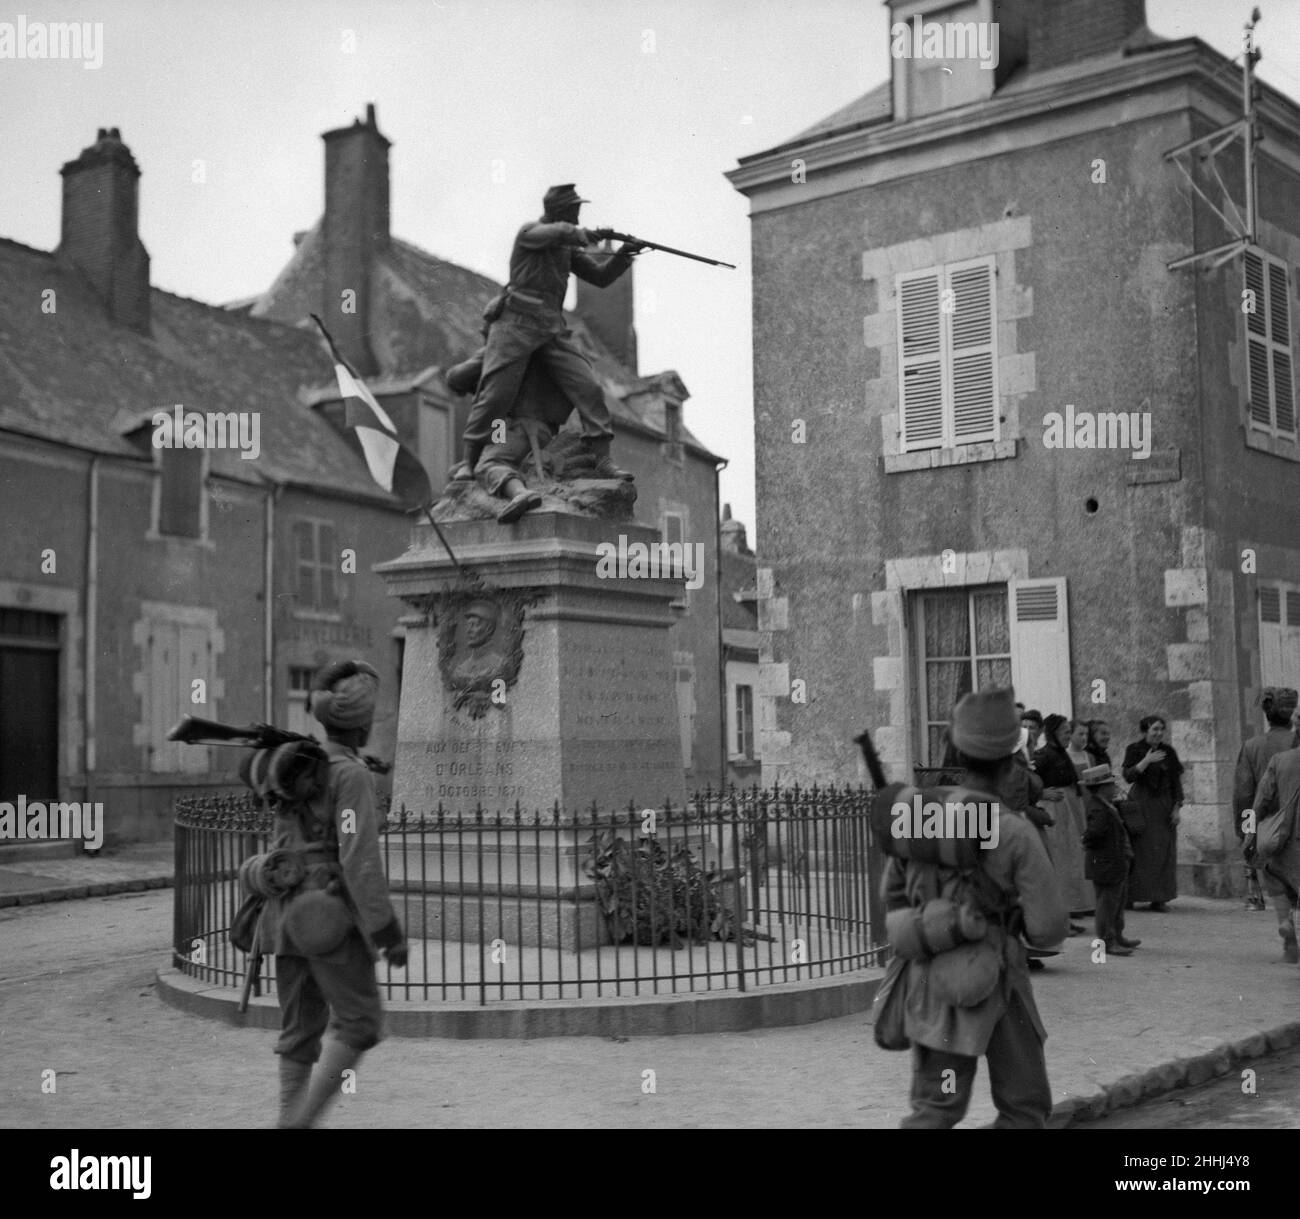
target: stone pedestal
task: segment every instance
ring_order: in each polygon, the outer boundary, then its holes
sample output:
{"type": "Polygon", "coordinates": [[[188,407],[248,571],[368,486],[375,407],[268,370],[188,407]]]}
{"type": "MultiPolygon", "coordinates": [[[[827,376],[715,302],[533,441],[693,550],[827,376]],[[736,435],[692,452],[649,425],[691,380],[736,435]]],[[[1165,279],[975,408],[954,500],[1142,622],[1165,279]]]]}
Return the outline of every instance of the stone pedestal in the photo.
{"type": "MultiPolygon", "coordinates": [[[[617,549],[659,543],[658,531],[637,524],[552,513],[528,515],[507,529],[491,521],[451,521],[441,526],[464,569],[484,584],[482,595],[469,591],[430,525],[417,526],[409,552],[376,568],[392,593],[412,607],[408,616],[393,788],[393,808],[488,820],[463,833],[427,836],[422,860],[409,852],[391,879],[425,892],[485,892],[526,912],[542,898],[587,905],[557,920],[582,922],[582,943],[588,943],[594,888],[582,869],[591,830],[517,829],[515,809],[527,827],[539,811],[546,826],[555,808],[589,818],[593,805],[602,813],[683,805],[686,796],[669,632],[673,619],[669,603],[682,595],[682,578],[617,576],[601,565],[603,542],[617,549]],[[478,594],[522,607],[522,660],[491,683],[491,698],[457,708],[458,689],[449,672],[469,672],[463,615],[478,594]],[[509,828],[491,824],[501,814],[509,828]]],[[[571,945],[575,925],[529,916],[524,941],[571,945]]],[[[490,649],[509,635],[504,618],[490,649]]]]}

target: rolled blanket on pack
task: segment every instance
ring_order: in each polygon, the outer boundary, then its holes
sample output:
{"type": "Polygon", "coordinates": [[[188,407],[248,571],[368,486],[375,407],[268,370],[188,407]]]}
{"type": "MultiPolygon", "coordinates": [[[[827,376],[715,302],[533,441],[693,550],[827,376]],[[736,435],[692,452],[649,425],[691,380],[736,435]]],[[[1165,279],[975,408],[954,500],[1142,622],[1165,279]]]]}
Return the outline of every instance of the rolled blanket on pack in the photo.
{"type": "Polygon", "coordinates": [[[282,848],[246,859],[239,870],[242,889],[247,893],[266,898],[278,898],[286,896],[300,886],[306,876],[306,867],[299,853],[282,848]]]}

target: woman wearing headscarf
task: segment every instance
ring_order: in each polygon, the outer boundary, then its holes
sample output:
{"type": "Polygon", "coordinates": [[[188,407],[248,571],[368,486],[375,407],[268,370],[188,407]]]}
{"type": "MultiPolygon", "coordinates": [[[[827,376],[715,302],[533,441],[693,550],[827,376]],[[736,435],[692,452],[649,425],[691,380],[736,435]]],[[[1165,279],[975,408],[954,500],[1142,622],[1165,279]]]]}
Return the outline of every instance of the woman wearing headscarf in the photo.
{"type": "Polygon", "coordinates": [[[1176,897],[1176,831],[1184,798],[1181,777],[1184,768],[1173,747],[1165,741],[1166,723],[1162,716],[1145,716],[1138,725],[1143,738],[1132,743],[1125,750],[1122,771],[1124,778],[1131,783],[1127,802],[1146,823],[1133,842],[1135,855],[1129,890],[1129,902],[1149,902],[1153,911],[1164,912],[1167,902],[1176,897]]]}
{"type": "Polygon", "coordinates": [[[1081,778],[1083,771],[1091,768],[1093,764],[1090,756],[1087,751],[1088,725],[1084,720],[1075,719],[1071,724],[1066,750],[1076,770],[1076,778],[1081,778]]]}
{"type": "MultiPolygon", "coordinates": [[[[1078,772],[1067,751],[1072,729],[1072,722],[1061,714],[1048,715],[1044,723],[1045,744],[1034,754],[1033,767],[1044,785],[1043,800],[1054,817],[1054,824],[1045,828],[1045,836],[1065,904],[1071,915],[1088,913],[1094,909],[1092,886],[1084,877],[1084,851],[1081,840],[1086,826],[1086,813],[1083,798],[1078,785],[1078,772]]],[[[1072,922],[1071,931],[1075,934],[1085,933],[1086,928],[1072,922]]]]}
{"type": "Polygon", "coordinates": [[[1109,753],[1109,746],[1111,738],[1110,728],[1104,719],[1095,718],[1086,722],[1088,730],[1085,748],[1091,759],[1093,765],[1109,765],[1114,770],[1109,753]]]}

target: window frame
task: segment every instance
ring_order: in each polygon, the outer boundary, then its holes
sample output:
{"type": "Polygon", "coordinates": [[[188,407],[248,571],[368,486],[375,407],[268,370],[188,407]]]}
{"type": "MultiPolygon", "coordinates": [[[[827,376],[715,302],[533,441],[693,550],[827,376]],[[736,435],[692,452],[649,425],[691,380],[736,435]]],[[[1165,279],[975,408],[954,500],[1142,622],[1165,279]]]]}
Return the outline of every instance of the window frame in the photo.
{"type": "Polygon", "coordinates": [[[322,530],[332,530],[336,546],[339,539],[337,525],[332,519],[295,515],[290,524],[290,544],[292,552],[293,598],[296,610],[319,614],[336,615],[341,612],[342,604],[339,572],[335,566],[336,560],[322,561],[322,530]],[[313,561],[305,564],[299,553],[299,526],[308,526],[311,531],[313,561]],[[326,603],[323,599],[321,574],[323,570],[329,570],[333,589],[333,603],[326,603]],[[304,598],[302,588],[304,566],[313,571],[311,597],[304,598]]]}
{"type": "MultiPolygon", "coordinates": [[[[916,701],[918,740],[917,756],[930,757],[929,731],[932,724],[948,722],[952,708],[943,709],[941,720],[930,716],[928,685],[926,678],[927,661],[952,661],[967,659],[970,665],[971,689],[978,690],[978,665],[980,661],[1006,659],[1009,669],[1014,669],[1014,653],[1011,636],[1011,592],[1008,583],[993,583],[912,589],[910,593],[916,680],[916,701]],[[968,657],[928,657],[925,648],[925,602],[927,597],[960,592],[966,594],[970,652],[968,657]],[[976,594],[996,591],[1002,593],[1008,644],[1007,653],[982,653],[978,651],[976,622],[974,605],[976,594]]],[[[927,765],[940,766],[941,758],[927,765]]]]}
{"type": "Polygon", "coordinates": [[[898,429],[900,454],[934,451],[957,451],[979,444],[995,444],[1002,439],[1001,393],[998,372],[997,259],[995,253],[897,273],[895,277],[898,429]],[[939,330],[940,436],[937,442],[909,440],[906,394],[906,371],[936,358],[906,354],[903,295],[905,285],[929,277],[937,277],[939,330]],[[988,348],[991,374],[992,416],[991,434],[958,438],[954,389],[955,361],[959,356],[979,354],[979,348],[988,348]],[[954,355],[952,329],[955,312],[942,309],[946,292],[953,291],[953,276],[976,267],[988,269],[989,337],[987,343],[973,344],[954,355]]]}

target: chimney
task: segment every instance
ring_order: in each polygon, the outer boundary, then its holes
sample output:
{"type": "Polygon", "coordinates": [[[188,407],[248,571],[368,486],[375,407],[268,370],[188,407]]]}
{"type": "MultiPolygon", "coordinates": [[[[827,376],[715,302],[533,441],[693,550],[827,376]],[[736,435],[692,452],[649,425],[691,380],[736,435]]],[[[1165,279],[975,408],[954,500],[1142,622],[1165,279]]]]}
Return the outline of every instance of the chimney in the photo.
{"type": "Polygon", "coordinates": [[[1029,26],[1028,57],[1029,70],[1037,72],[1067,63],[1118,50],[1146,24],[1145,0],[1038,0],[1028,11],[1029,26]]]}
{"type": "MultiPolygon", "coordinates": [[[[634,325],[633,300],[633,282],[634,268],[629,268],[618,280],[603,289],[578,279],[575,311],[608,350],[635,374],[637,370],[637,340],[634,325]]],[[[611,249],[609,243],[605,243],[603,249],[611,249]]]]}
{"type": "Polygon", "coordinates": [[[389,141],[378,131],[374,104],[368,104],[364,123],[358,118],[352,126],[325,132],[325,210],[322,228],[324,255],[321,314],[342,352],[362,375],[371,376],[380,371],[370,340],[373,272],[376,260],[389,246],[389,141]]]}
{"type": "Polygon", "coordinates": [[[725,504],[720,529],[722,550],[748,556],[752,554],[747,545],[746,527],[741,523],[733,519],[730,504],[725,504]]]}
{"type": "Polygon", "coordinates": [[[81,273],[104,303],[112,320],[148,334],[150,323],[149,256],[138,236],[138,182],[141,172],[116,128],[98,130],[96,143],[82,151],[78,158],[63,165],[61,240],[55,256],[58,263],[81,273]]]}

